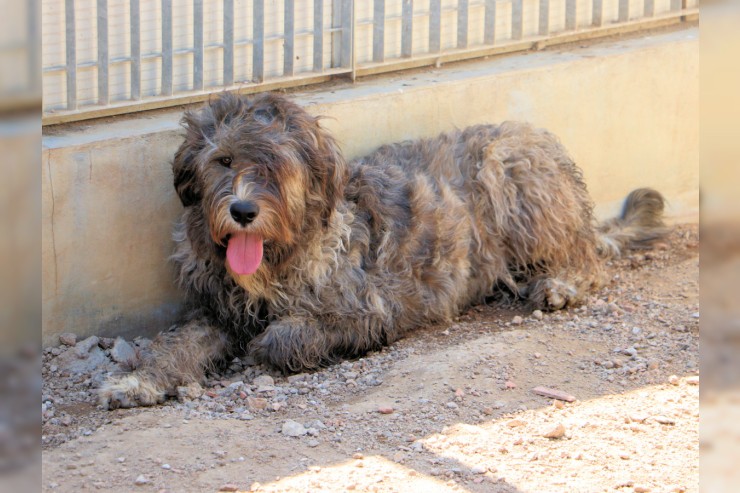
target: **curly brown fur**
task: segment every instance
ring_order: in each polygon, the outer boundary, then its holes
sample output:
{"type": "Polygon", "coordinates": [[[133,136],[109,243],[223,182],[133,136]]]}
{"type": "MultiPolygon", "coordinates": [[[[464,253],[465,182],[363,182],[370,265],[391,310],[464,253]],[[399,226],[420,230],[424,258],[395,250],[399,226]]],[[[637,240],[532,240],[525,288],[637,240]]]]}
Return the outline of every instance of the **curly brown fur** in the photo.
{"type": "Polygon", "coordinates": [[[333,138],[318,124],[320,120],[280,95],[261,95],[252,99],[226,94],[182,119],[187,133],[173,163],[175,187],[186,209],[175,234],[179,281],[194,312],[180,328],[158,339],[154,356],[130,376],[113,378],[101,393],[104,404],[111,407],[158,402],[176,386],[200,380],[208,366],[233,352],[250,351],[257,360],[286,371],[310,370],[390,344],[416,327],[447,320],[504,287],[541,308],[558,309],[574,303],[602,280],[601,256],[653,240],[662,233],[662,197],[654,191],[633,193],[623,215],[598,234],[592,215],[592,205],[579,170],[554,135],[519,122],[476,126],[427,139],[384,146],[368,156],[346,164],[333,138]]]}

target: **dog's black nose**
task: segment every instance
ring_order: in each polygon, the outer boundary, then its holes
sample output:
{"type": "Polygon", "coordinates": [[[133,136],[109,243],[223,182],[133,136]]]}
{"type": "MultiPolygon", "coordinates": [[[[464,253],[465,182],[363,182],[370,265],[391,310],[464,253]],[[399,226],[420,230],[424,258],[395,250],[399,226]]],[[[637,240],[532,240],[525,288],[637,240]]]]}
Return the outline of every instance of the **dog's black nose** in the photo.
{"type": "Polygon", "coordinates": [[[234,220],[243,226],[253,222],[259,212],[259,207],[255,202],[249,201],[234,202],[230,207],[230,213],[234,220]]]}

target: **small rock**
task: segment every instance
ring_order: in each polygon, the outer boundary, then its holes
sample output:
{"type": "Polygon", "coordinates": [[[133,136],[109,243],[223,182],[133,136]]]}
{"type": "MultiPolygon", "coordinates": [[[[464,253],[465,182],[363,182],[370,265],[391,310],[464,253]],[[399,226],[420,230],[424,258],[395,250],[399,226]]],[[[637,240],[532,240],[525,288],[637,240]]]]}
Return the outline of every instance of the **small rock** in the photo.
{"type": "Polygon", "coordinates": [[[261,375],[259,376],[254,378],[252,384],[258,387],[263,387],[274,386],[274,380],[271,376],[267,375],[261,375]]]}
{"type": "Polygon", "coordinates": [[[315,439],[312,439],[308,441],[307,444],[309,447],[313,448],[317,447],[320,443],[319,441],[315,439]]]}
{"type": "Polygon", "coordinates": [[[680,381],[679,377],[675,375],[671,375],[668,379],[668,381],[671,385],[678,386],[680,382],[680,381]]]}
{"type": "Polygon", "coordinates": [[[485,415],[493,415],[494,413],[494,409],[491,407],[484,407],[482,411],[485,415]]]}
{"type": "Polygon", "coordinates": [[[149,483],[149,480],[143,475],[139,475],[134,482],[135,485],[144,485],[149,483]]]}
{"type": "Polygon", "coordinates": [[[291,375],[287,377],[288,383],[292,385],[293,384],[300,382],[305,381],[308,376],[306,373],[301,373],[299,374],[291,375]]]}
{"type": "Polygon", "coordinates": [[[632,422],[639,423],[643,423],[648,417],[647,415],[639,413],[633,413],[629,415],[629,420],[632,422]]]}
{"type": "Polygon", "coordinates": [[[515,419],[508,422],[507,422],[506,426],[510,428],[520,427],[525,425],[526,423],[521,420],[515,419]]]}
{"type": "Polygon", "coordinates": [[[161,465],[161,468],[165,470],[170,470],[171,468],[172,467],[168,464],[166,463],[161,465]]]}
{"type": "Polygon", "coordinates": [[[675,420],[671,418],[664,416],[659,416],[661,415],[657,416],[653,416],[653,419],[657,422],[661,424],[670,425],[675,425],[675,420]]]}
{"type": "Polygon", "coordinates": [[[513,381],[509,380],[508,379],[505,383],[505,387],[507,390],[511,390],[516,388],[518,386],[513,381]]]}
{"type": "Polygon", "coordinates": [[[481,474],[485,474],[487,470],[484,466],[476,465],[471,468],[471,473],[474,474],[478,475],[481,474]]]}
{"type": "Polygon", "coordinates": [[[546,438],[553,439],[557,439],[561,438],[565,435],[566,431],[565,427],[561,424],[558,424],[557,426],[548,432],[543,435],[546,438]]]}
{"type": "Polygon", "coordinates": [[[624,354],[629,356],[633,358],[637,355],[637,350],[633,347],[628,347],[622,351],[623,353],[624,354]]]}
{"type": "Polygon", "coordinates": [[[394,412],[394,410],[392,407],[386,406],[380,406],[377,411],[381,414],[390,414],[394,412]]]}
{"type": "Polygon", "coordinates": [[[295,437],[306,435],[307,431],[305,427],[301,424],[292,420],[287,420],[282,427],[282,434],[286,436],[295,437]]]}
{"type": "Polygon", "coordinates": [[[513,317],[511,323],[514,325],[521,325],[523,322],[523,318],[520,316],[518,315],[513,317]]]}
{"type": "Polygon", "coordinates": [[[651,488],[644,486],[636,485],[638,486],[635,486],[633,491],[636,493],[649,493],[651,490],[651,488]]]}
{"type": "Polygon", "coordinates": [[[458,409],[459,406],[454,402],[451,401],[446,403],[446,407],[450,409],[458,409]]]}
{"type": "Polygon", "coordinates": [[[267,408],[268,404],[268,400],[264,398],[252,397],[250,395],[247,399],[247,405],[250,409],[255,410],[263,410],[267,408]]]}
{"type": "Polygon", "coordinates": [[[101,337],[98,343],[99,347],[102,349],[111,349],[115,343],[115,339],[106,337],[101,337]]]}
{"type": "Polygon", "coordinates": [[[70,333],[64,333],[59,335],[59,340],[61,344],[68,346],[73,346],[77,343],[77,338],[76,334],[70,333]]]}
{"type": "Polygon", "coordinates": [[[228,492],[235,492],[239,489],[237,485],[230,483],[229,483],[222,485],[219,489],[219,491],[228,492]]]}
{"type": "Polygon", "coordinates": [[[358,453],[353,454],[352,458],[358,460],[364,459],[364,455],[363,454],[358,452],[358,453]]]}
{"type": "Polygon", "coordinates": [[[542,311],[540,310],[534,310],[532,313],[532,317],[537,320],[542,320],[544,316],[542,311]]]}
{"type": "Polygon", "coordinates": [[[699,385],[700,381],[699,376],[693,376],[686,378],[686,383],[689,385],[695,386],[699,385]]]}

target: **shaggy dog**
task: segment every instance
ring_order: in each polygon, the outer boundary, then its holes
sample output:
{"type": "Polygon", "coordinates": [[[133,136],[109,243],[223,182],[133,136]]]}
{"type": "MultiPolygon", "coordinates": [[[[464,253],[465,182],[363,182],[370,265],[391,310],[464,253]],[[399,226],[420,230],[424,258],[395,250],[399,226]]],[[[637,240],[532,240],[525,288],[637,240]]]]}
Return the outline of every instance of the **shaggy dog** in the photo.
{"type": "Polygon", "coordinates": [[[616,255],[621,249],[648,245],[667,231],[662,223],[663,197],[650,188],[630,193],[621,216],[597,228],[582,174],[554,135],[519,122],[476,126],[427,139],[384,146],[366,157],[347,163],[333,138],[319,124],[319,120],[286,98],[272,93],[249,99],[227,93],[196,112],[187,112],[182,120],[187,134],[173,161],[174,184],[185,210],[175,234],[176,248],[174,259],[189,306],[184,322],[157,337],[149,355],[132,374],[111,377],[101,390],[101,404],[110,408],[157,404],[181,386],[201,381],[207,369],[236,354],[248,352],[258,361],[287,372],[311,370],[381,348],[420,326],[444,321],[504,289],[540,308],[554,310],[574,303],[600,283],[602,257],[616,255]]]}

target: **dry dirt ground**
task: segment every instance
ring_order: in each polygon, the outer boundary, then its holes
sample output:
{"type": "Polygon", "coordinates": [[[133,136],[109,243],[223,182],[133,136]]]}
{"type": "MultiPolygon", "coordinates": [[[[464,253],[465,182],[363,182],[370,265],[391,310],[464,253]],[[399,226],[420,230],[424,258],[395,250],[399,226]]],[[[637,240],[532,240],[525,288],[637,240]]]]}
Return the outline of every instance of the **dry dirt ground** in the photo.
{"type": "Polygon", "coordinates": [[[698,227],[680,225],[664,245],[610,263],[611,283],[581,307],[557,313],[530,312],[518,303],[503,299],[471,310],[450,325],[428,327],[378,353],[317,372],[286,378],[243,359],[210,378],[203,390],[192,389],[161,407],[107,412],[95,406],[94,392],[105,372],[117,369],[113,360],[145,352],[147,341],[88,339],[45,350],[43,368],[43,491],[217,492],[221,491],[308,492],[368,491],[373,492],[667,492],[698,492],[699,442],[699,390],[698,383],[699,281],[698,227]],[[576,397],[574,402],[555,401],[531,391],[541,385],[576,397]]]}

